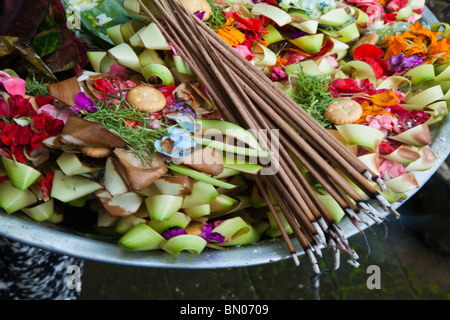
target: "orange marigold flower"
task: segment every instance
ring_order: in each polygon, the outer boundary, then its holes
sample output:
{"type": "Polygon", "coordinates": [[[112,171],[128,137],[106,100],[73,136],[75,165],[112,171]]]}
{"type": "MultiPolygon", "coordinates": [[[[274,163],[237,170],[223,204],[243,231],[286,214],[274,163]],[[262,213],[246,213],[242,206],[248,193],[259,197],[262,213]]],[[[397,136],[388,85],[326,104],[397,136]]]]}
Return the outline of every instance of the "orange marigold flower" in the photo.
{"type": "Polygon", "coordinates": [[[229,17],[226,22],[225,26],[221,28],[216,30],[216,32],[223,40],[227,42],[230,46],[235,47],[238,45],[243,43],[246,39],[245,35],[241,32],[235,28],[233,26],[234,19],[230,17],[229,17]]]}

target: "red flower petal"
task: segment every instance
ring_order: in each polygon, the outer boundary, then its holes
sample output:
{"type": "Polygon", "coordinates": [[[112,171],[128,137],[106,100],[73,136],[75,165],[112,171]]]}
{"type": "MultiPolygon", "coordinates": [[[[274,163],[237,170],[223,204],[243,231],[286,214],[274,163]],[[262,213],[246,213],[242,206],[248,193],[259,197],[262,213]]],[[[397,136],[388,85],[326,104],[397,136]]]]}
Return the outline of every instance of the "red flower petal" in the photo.
{"type": "Polygon", "coordinates": [[[47,96],[41,96],[39,93],[35,98],[36,102],[38,106],[38,107],[42,107],[42,106],[47,104],[51,104],[53,103],[55,99],[53,97],[47,96]]]}
{"type": "Polygon", "coordinates": [[[354,58],[358,60],[361,60],[365,58],[370,58],[374,59],[381,58],[385,55],[384,51],[379,47],[375,45],[369,44],[365,44],[358,46],[355,50],[353,54],[354,58]]]}

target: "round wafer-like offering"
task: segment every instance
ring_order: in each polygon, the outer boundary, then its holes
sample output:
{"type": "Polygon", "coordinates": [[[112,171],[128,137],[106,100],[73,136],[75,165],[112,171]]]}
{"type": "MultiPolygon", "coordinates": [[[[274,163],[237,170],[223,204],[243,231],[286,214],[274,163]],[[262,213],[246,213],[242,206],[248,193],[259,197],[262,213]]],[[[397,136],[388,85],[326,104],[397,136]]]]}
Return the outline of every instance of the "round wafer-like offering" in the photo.
{"type": "Polygon", "coordinates": [[[107,147],[84,146],[83,146],[81,146],[80,149],[81,152],[86,155],[93,158],[105,158],[109,156],[111,152],[111,149],[107,147]]]}
{"type": "Polygon", "coordinates": [[[163,109],[166,105],[167,101],[163,93],[155,88],[148,86],[139,86],[130,90],[127,94],[126,98],[128,103],[132,106],[141,111],[146,112],[157,112],[163,109]]]}
{"type": "Polygon", "coordinates": [[[341,99],[331,103],[327,108],[324,113],[325,118],[332,123],[337,124],[346,124],[353,123],[360,119],[363,112],[361,105],[357,102],[353,100],[349,99],[341,99]]]}

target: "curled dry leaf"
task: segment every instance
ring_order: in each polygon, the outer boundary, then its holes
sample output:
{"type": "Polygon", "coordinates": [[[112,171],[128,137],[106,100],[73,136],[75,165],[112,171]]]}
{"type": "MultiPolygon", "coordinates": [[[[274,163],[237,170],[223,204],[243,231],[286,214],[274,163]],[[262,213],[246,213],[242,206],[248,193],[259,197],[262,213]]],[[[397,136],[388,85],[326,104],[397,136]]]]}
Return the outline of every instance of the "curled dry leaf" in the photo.
{"type": "Polygon", "coordinates": [[[100,190],[94,193],[102,204],[110,216],[118,216],[123,217],[128,216],[138,211],[141,206],[143,202],[143,197],[134,192],[127,192],[119,195],[113,196],[109,191],[105,190],[100,190]]]}
{"type": "Polygon", "coordinates": [[[162,176],[154,182],[159,191],[163,194],[178,195],[190,195],[192,192],[194,181],[191,177],[185,176],[162,176]]]}
{"type": "Polygon", "coordinates": [[[201,148],[196,148],[196,150],[180,159],[181,163],[187,166],[202,172],[215,176],[219,175],[223,170],[223,155],[222,151],[207,147],[201,148]]]}
{"type": "Polygon", "coordinates": [[[64,144],[68,145],[83,146],[108,147],[109,148],[125,148],[127,145],[125,141],[119,136],[108,130],[98,123],[88,121],[75,116],[70,116],[68,119],[60,136],[60,141],[64,144]]]}
{"type": "Polygon", "coordinates": [[[71,77],[71,78],[55,83],[49,84],[47,88],[50,96],[54,98],[71,107],[73,107],[76,105],[75,100],[77,93],[81,92],[80,84],[79,83],[77,77],[71,77]]]}
{"type": "Polygon", "coordinates": [[[156,180],[168,172],[167,168],[162,161],[162,160],[155,156],[151,164],[144,162],[134,154],[130,152],[123,148],[116,148],[113,153],[117,158],[122,167],[128,181],[131,187],[136,190],[141,190],[149,186],[156,180]]]}

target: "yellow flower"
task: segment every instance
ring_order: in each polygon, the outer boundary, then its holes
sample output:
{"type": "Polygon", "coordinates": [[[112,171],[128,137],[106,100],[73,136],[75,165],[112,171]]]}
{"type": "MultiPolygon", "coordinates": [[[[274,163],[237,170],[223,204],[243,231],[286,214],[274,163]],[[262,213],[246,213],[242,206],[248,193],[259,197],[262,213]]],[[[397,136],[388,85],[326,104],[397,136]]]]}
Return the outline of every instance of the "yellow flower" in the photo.
{"type": "Polygon", "coordinates": [[[221,28],[216,30],[216,33],[225,41],[231,46],[234,47],[238,45],[243,43],[246,39],[244,34],[235,28],[233,26],[234,19],[230,17],[229,17],[226,22],[225,26],[221,28]]]}

